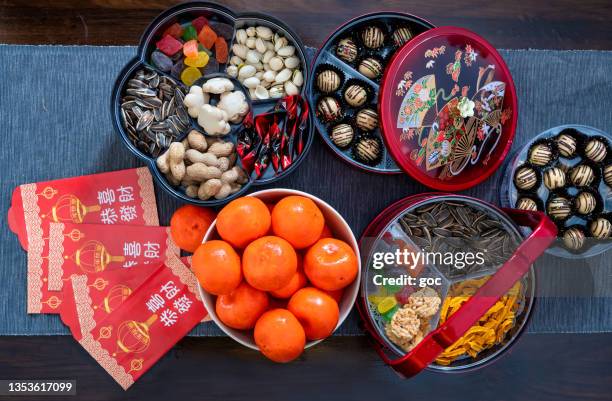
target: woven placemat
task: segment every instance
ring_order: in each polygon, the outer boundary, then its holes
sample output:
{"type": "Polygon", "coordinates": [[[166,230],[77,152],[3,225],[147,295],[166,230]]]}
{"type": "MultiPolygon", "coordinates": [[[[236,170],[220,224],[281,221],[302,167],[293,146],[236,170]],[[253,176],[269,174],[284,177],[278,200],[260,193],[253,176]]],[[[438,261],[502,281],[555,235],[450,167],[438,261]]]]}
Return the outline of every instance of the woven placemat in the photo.
{"type": "MultiPolygon", "coordinates": [[[[0,161],[2,171],[0,208],[3,222],[0,232],[0,284],[0,335],[40,335],[69,334],[56,315],[26,315],[26,256],[5,222],[12,189],[19,184],[140,166],[140,162],[125,149],[112,128],[109,103],[114,80],[125,63],[136,55],[133,47],[29,46],[0,45],[0,128],[3,140],[3,156],[0,161]]],[[[501,50],[502,55],[511,69],[519,96],[519,123],[514,149],[547,128],[567,123],[581,123],[612,132],[612,52],[574,51],[501,50]]],[[[539,292],[548,295],[539,299],[528,327],[529,332],[612,332],[612,271],[606,255],[586,260],[570,261],[545,256],[538,264],[539,292]]],[[[357,235],[388,204],[402,197],[428,190],[404,175],[382,176],[357,171],[335,157],[317,137],[305,163],[291,176],[275,185],[307,191],[327,201],[343,215],[357,235]]],[[[486,182],[464,193],[497,203],[501,169],[486,182]]],[[[161,223],[168,224],[171,213],[179,204],[158,188],[157,197],[161,223]]],[[[340,335],[361,335],[357,316],[354,312],[339,330],[340,335]]],[[[211,322],[195,328],[191,335],[218,335],[222,333],[211,322]]]]}

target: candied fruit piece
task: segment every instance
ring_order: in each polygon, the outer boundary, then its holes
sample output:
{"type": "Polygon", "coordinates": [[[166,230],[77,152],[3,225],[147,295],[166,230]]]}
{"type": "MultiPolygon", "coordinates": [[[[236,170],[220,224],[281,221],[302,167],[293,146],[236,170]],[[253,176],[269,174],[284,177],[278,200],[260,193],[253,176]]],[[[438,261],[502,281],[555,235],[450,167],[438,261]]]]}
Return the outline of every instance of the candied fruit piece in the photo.
{"type": "Polygon", "coordinates": [[[202,28],[206,25],[208,25],[208,21],[205,17],[201,16],[200,16],[192,20],[191,24],[195,29],[198,32],[200,32],[202,28]]]}
{"type": "Polygon", "coordinates": [[[227,43],[223,37],[219,36],[218,36],[215,42],[215,56],[219,63],[225,64],[228,60],[228,47],[227,43]]]}
{"type": "Polygon", "coordinates": [[[166,55],[159,51],[154,51],[151,55],[151,60],[154,66],[164,72],[168,72],[172,69],[173,65],[173,61],[166,55]]]}
{"type": "Polygon", "coordinates": [[[180,24],[176,23],[175,23],[171,25],[164,31],[163,37],[164,36],[169,35],[177,39],[180,38],[183,32],[183,29],[180,24]]]}
{"type": "Polygon", "coordinates": [[[183,46],[181,42],[169,35],[165,35],[160,41],[156,42],[156,47],[162,52],[168,56],[172,56],[176,54],[181,48],[183,46]]]}
{"type": "Polygon", "coordinates": [[[205,25],[202,29],[198,35],[198,38],[202,45],[208,49],[212,49],[213,45],[214,45],[217,38],[217,34],[207,25],[205,25]]]}
{"type": "Polygon", "coordinates": [[[198,56],[195,58],[185,58],[184,61],[185,65],[193,67],[201,68],[206,66],[209,60],[209,56],[205,51],[202,51],[198,52],[198,56]]]}
{"type": "Polygon", "coordinates": [[[197,32],[195,28],[190,24],[186,26],[185,25],[183,32],[182,36],[181,36],[184,41],[188,41],[197,39],[197,32]]]}
{"type": "Polygon", "coordinates": [[[198,68],[192,67],[186,67],[181,74],[181,80],[185,85],[190,86],[198,79],[202,76],[202,75],[198,68]]]}
{"type": "Polygon", "coordinates": [[[196,58],[198,55],[198,48],[197,41],[195,40],[191,40],[186,42],[183,44],[183,54],[184,54],[186,58],[196,58]]]}

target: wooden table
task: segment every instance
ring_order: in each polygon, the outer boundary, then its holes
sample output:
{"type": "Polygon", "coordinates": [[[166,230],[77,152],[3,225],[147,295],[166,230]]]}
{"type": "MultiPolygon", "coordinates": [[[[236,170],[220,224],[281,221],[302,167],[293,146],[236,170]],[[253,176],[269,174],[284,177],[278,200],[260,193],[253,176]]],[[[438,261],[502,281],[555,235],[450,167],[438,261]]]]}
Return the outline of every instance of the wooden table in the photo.
{"type": "MultiPolygon", "coordinates": [[[[291,365],[277,365],[225,338],[186,338],[125,394],[71,337],[0,337],[0,379],[77,379],[78,399],[89,400],[132,399],[163,400],[294,400],[421,399],[444,400],[610,400],[612,391],[612,373],[608,367],[612,356],[612,334],[542,334],[524,336],[503,359],[485,369],[464,375],[441,375],[426,372],[409,381],[401,380],[378,359],[365,337],[331,338],[306,353],[291,365]]],[[[431,0],[419,2],[388,0],[382,5],[370,0],[287,0],[283,1],[231,0],[224,3],[235,10],[267,12],[282,19],[296,30],[308,45],[317,46],[339,23],[361,14],[382,9],[407,11],[428,19],[437,25],[457,25],[476,31],[501,48],[612,49],[612,8],[608,0],[507,1],[431,0]]],[[[147,24],[162,10],[175,3],[171,1],[101,0],[56,0],[52,2],[37,0],[4,0],[0,6],[0,43],[35,44],[134,45],[147,24]]]]}

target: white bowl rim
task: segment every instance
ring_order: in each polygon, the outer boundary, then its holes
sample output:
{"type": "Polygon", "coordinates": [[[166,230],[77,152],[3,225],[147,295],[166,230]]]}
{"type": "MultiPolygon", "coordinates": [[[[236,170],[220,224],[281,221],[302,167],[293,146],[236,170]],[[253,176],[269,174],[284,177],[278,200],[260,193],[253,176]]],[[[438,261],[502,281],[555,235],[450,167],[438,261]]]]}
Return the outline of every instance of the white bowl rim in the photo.
{"type": "MultiPolygon", "coordinates": [[[[351,235],[350,241],[347,241],[355,253],[358,261],[358,273],[356,278],[349,286],[345,287],[345,291],[343,297],[349,296],[349,303],[347,307],[340,310],[340,315],[336,326],[334,332],[341,326],[351,312],[359,294],[361,275],[361,260],[359,244],[350,226],[338,211],[326,202],[314,195],[302,191],[285,188],[272,188],[254,192],[246,195],[259,198],[262,195],[269,195],[290,196],[295,195],[307,197],[316,203],[321,204],[330,211],[347,230],[351,235]]],[[[223,332],[234,340],[246,347],[259,351],[258,347],[254,341],[248,342],[236,336],[232,331],[240,331],[240,330],[229,328],[217,317],[215,310],[215,306],[204,291],[202,287],[198,285],[200,297],[210,317],[223,332]]],[[[204,236],[202,243],[206,242],[216,228],[216,218],[211,224],[204,236]]],[[[309,348],[323,341],[323,339],[306,342],[305,349],[309,348]]]]}

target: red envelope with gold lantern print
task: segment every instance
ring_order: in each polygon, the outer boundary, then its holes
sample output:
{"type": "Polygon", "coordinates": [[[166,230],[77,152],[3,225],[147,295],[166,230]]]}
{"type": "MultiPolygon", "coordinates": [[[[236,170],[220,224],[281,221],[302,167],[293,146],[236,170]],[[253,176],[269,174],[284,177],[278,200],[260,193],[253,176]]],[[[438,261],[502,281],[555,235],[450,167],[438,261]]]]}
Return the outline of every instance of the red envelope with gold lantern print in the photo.
{"type": "Polygon", "coordinates": [[[48,242],[49,253],[41,258],[31,256],[33,251],[28,252],[28,263],[42,259],[43,266],[42,271],[48,269],[48,290],[53,291],[60,291],[64,281],[74,274],[86,274],[92,276],[97,276],[104,272],[164,261],[169,253],[179,255],[180,251],[171,238],[169,227],[129,226],[122,226],[90,224],[50,223],[48,242]]]}
{"type": "Polygon", "coordinates": [[[19,185],[13,192],[11,208],[8,213],[9,228],[17,235],[23,248],[28,251],[33,247],[42,247],[47,233],[43,232],[44,222],[64,222],[76,224],[84,223],[118,225],[145,225],[158,226],[159,222],[151,173],[146,167],[137,168],[43,182],[19,185]]]}
{"type": "MultiPolygon", "coordinates": [[[[206,311],[198,294],[198,282],[190,270],[176,257],[171,257],[151,275],[122,303],[113,311],[100,321],[96,321],[91,310],[80,306],[94,303],[74,288],[76,308],[82,336],[78,341],[88,352],[124,389],[128,388],[207,315],[206,311]]],[[[72,285],[79,288],[79,281],[86,281],[88,277],[83,275],[72,278],[72,285]]],[[[85,288],[87,283],[83,283],[80,288],[85,288]]]]}

